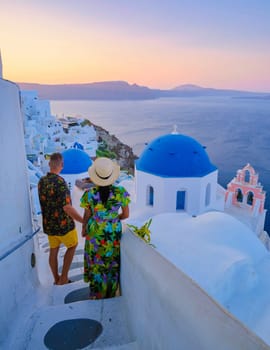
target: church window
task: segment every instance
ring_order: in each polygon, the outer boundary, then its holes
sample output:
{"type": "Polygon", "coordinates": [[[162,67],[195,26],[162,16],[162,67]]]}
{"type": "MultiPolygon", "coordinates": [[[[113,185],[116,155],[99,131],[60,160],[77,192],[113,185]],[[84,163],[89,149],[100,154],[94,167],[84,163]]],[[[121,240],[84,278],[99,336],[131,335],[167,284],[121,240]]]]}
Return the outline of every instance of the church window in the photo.
{"type": "Polygon", "coordinates": [[[206,188],[205,201],[205,206],[208,206],[210,204],[211,192],[211,187],[210,183],[208,183],[206,188]]]}
{"type": "Polygon", "coordinates": [[[236,191],[236,198],[238,202],[242,202],[243,200],[243,194],[241,190],[241,189],[238,188],[236,191]]]}
{"type": "Polygon", "coordinates": [[[245,170],[245,176],[244,181],[247,183],[251,182],[250,181],[250,172],[247,170],[245,170]]]}
{"type": "Polygon", "coordinates": [[[185,203],[186,191],[177,191],[176,202],[176,210],[184,210],[185,208],[185,203]]]}
{"type": "Polygon", "coordinates": [[[253,192],[249,191],[247,195],[247,203],[248,205],[252,205],[253,204],[253,200],[254,196],[253,192]]]}
{"type": "Polygon", "coordinates": [[[147,205],[152,206],[153,206],[154,202],[154,190],[152,186],[148,186],[147,191],[147,205]]]}

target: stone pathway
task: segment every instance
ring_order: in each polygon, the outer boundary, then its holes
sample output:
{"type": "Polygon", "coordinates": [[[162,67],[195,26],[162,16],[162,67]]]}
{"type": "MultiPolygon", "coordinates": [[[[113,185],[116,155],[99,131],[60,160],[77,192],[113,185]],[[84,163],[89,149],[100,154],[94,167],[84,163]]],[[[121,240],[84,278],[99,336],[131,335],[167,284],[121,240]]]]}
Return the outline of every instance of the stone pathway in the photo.
{"type": "MultiPolygon", "coordinates": [[[[37,269],[40,283],[22,306],[22,311],[15,323],[13,333],[16,337],[10,341],[9,348],[19,350],[44,350],[48,349],[55,350],[98,349],[117,349],[122,350],[137,349],[137,346],[129,331],[124,298],[121,296],[109,299],[99,300],[88,300],[88,286],[83,280],[83,251],[84,239],[79,236],[79,242],[68,277],[75,282],[61,286],[54,286],[48,263],[48,257],[49,249],[46,235],[41,231],[35,238],[35,249],[37,269]]],[[[59,253],[59,268],[61,269],[62,261],[66,248],[61,247],[59,253]]],[[[77,227],[79,235],[81,227],[77,227]]]]}

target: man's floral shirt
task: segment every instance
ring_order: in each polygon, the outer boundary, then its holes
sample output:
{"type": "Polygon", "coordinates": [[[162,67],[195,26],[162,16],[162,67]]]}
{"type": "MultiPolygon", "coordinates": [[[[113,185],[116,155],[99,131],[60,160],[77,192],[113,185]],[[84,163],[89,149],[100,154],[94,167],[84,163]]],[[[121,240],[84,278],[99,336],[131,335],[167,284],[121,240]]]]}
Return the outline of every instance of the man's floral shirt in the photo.
{"type": "Polygon", "coordinates": [[[71,204],[71,200],[70,193],[69,189],[64,179],[60,175],[49,173],[40,179],[38,186],[39,198],[41,207],[43,224],[43,230],[46,234],[51,235],[57,235],[59,236],[64,235],[75,228],[75,224],[72,218],[66,214],[63,208],[66,205],[71,204]]]}

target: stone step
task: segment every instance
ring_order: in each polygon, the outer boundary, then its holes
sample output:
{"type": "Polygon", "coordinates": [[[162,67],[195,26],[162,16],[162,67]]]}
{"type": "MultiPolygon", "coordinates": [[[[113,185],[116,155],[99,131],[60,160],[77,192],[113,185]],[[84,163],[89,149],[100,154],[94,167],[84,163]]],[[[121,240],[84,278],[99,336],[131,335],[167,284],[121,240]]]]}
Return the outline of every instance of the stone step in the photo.
{"type": "MultiPolygon", "coordinates": [[[[136,341],[128,343],[122,345],[118,345],[106,347],[98,348],[89,348],[89,350],[91,349],[92,350],[139,350],[139,349],[138,345],[136,341]]],[[[88,348],[84,349],[86,350],[88,348]]]]}
{"type": "MultiPolygon", "coordinates": [[[[41,276],[41,284],[39,289],[46,297],[42,306],[38,297],[40,308],[29,308],[29,314],[25,313],[23,320],[18,318],[16,330],[17,337],[10,341],[11,348],[21,350],[25,349],[30,350],[47,350],[48,348],[56,350],[60,349],[71,350],[79,349],[114,350],[138,350],[137,344],[132,337],[127,325],[126,312],[124,300],[121,296],[109,299],[99,300],[88,300],[89,289],[88,284],[84,283],[83,278],[83,246],[81,241],[78,247],[69,272],[69,276],[73,283],[68,284],[61,286],[54,286],[48,266],[48,251],[47,236],[40,236],[38,257],[39,267],[43,268],[41,276]]],[[[59,253],[59,267],[61,270],[61,263],[65,250],[62,246],[59,253]]],[[[25,300],[26,304],[33,305],[36,290],[33,294],[29,296],[29,301],[25,300]]]]}
{"type": "Polygon", "coordinates": [[[49,333],[49,344],[53,345],[54,341],[57,345],[65,340],[67,341],[65,349],[69,349],[68,344],[75,344],[73,349],[79,340],[77,331],[83,327],[87,327],[82,335],[89,334],[89,327],[94,329],[94,333],[96,328],[98,334],[95,340],[95,333],[93,337],[94,341],[84,348],[86,349],[136,349],[134,342],[127,326],[125,305],[122,297],[116,297],[111,299],[97,300],[85,300],[73,302],[67,304],[53,305],[45,307],[35,313],[31,318],[29,323],[24,325],[26,327],[25,334],[28,334],[27,350],[47,349],[44,340],[47,339],[49,333]],[[93,323],[93,327],[86,324],[88,322],[93,323]],[[71,334],[75,328],[74,337],[71,334]]]}

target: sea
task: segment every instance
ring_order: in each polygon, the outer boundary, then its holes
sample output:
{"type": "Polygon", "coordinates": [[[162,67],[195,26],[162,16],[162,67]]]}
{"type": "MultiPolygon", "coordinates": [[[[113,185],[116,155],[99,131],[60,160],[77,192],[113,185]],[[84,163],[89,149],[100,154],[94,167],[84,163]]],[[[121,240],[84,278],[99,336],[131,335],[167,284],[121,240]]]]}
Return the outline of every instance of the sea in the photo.
{"type": "Polygon", "coordinates": [[[164,98],[149,100],[115,101],[61,101],[51,100],[51,113],[57,117],[69,116],[87,119],[93,123],[102,127],[115,136],[124,143],[132,147],[135,154],[139,156],[143,151],[147,143],[159,136],[170,133],[175,129],[180,133],[194,138],[205,147],[211,162],[218,167],[218,182],[225,188],[235,175],[238,169],[242,169],[247,163],[251,164],[259,175],[259,181],[266,192],[265,208],[267,209],[265,226],[265,230],[270,234],[270,113],[270,99],[256,98],[207,97],[187,97],[183,98],[164,98]]]}

